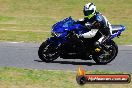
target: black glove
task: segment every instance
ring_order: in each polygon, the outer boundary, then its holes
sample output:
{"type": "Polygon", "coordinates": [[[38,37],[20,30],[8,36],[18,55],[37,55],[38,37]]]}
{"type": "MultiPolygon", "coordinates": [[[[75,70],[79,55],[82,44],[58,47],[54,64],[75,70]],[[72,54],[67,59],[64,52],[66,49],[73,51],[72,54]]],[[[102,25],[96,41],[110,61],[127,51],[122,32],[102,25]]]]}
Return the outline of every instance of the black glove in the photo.
{"type": "Polygon", "coordinates": [[[92,25],[91,23],[85,23],[85,27],[88,29],[91,29],[92,25]]]}
{"type": "Polygon", "coordinates": [[[84,38],[82,34],[80,34],[78,35],[77,33],[77,37],[81,39],[82,38],[84,38]]]}
{"type": "Polygon", "coordinates": [[[78,36],[81,38],[83,38],[83,35],[81,34],[78,36]]]}

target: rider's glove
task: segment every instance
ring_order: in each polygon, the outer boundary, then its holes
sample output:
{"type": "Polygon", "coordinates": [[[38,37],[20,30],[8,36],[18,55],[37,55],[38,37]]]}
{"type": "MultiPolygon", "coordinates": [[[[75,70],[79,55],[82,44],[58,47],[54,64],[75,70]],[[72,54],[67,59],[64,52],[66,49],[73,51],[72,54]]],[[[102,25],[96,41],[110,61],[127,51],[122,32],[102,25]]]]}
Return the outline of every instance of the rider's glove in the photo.
{"type": "Polygon", "coordinates": [[[83,38],[83,35],[81,34],[80,33],[79,38],[83,38]]]}
{"type": "Polygon", "coordinates": [[[81,34],[78,35],[77,33],[77,37],[79,38],[83,38],[83,35],[81,34]]]}
{"type": "Polygon", "coordinates": [[[85,27],[89,29],[91,29],[92,24],[88,22],[86,24],[85,22],[85,27]]]}

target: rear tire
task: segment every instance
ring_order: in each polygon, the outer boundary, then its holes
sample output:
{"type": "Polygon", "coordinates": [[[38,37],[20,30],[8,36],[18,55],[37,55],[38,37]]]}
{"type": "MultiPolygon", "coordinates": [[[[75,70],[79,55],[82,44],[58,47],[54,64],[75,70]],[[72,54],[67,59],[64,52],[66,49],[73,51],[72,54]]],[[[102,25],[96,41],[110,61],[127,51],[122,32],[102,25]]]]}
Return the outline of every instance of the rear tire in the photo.
{"type": "Polygon", "coordinates": [[[43,61],[47,63],[51,62],[59,57],[59,54],[57,46],[52,44],[48,44],[46,40],[45,42],[42,43],[39,48],[38,53],[39,58],[43,61]]]}
{"type": "Polygon", "coordinates": [[[118,47],[114,41],[112,40],[110,41],[105,45],[110,46],[111,46],[111,55],[108,56],[110,57],[105,58],[107,57],[100,58],[100,57],[95,55],[94,57],[93,55],[93,60],[98,64],[107,64],[114,60],[118,53],[118,47]],[[101,60],[102,60],[102,61],[101,62],[101,60]],[[103,62],[103,60],[104,60],[104,61],[103,62]],[[105,62],[105,60],[106,60],[106,61],[105,62]]]}

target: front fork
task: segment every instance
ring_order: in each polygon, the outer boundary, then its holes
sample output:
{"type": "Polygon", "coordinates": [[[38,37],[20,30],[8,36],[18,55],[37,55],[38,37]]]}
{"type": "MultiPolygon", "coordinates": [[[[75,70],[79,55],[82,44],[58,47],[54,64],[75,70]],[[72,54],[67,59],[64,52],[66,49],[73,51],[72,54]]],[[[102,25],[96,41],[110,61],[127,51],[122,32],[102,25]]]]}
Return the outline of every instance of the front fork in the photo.
{"type": "Polygon", "coordinates": [[[62,50],[60,49],[62,44],[57,37],[51,37],[47,39],[47,43],[50,44],[52,44],[57,47],[55,48],[59,50],[62,50]]]}

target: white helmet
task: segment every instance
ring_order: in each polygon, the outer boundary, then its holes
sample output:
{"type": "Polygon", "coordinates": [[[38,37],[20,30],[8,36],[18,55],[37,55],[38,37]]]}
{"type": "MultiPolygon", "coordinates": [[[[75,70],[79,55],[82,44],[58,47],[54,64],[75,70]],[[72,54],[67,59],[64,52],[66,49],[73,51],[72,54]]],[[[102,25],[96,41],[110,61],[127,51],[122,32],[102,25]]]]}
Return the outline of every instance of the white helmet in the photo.
{"type": "Polygon", "coordinates": [[[84,7],[83,12],[85,16],[85,18],[88,18],[89,19],[95,15],[96,11],[96,6],[92,3],[87,3],[84,7]]]}

